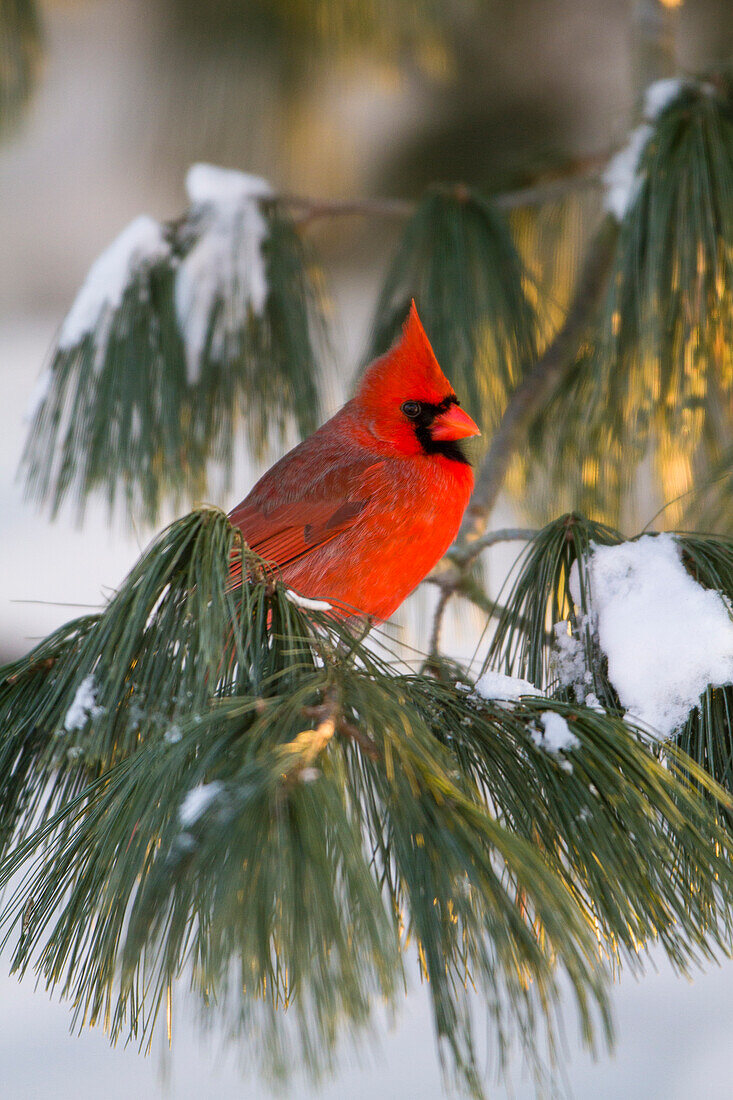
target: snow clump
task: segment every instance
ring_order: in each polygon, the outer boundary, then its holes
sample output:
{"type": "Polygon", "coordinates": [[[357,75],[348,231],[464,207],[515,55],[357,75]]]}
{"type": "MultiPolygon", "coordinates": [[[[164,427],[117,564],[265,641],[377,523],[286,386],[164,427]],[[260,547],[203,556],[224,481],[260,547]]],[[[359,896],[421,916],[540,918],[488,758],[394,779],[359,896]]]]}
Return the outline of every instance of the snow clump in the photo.
{"type": "Polygon", "coordinates": [[[476,683],[475,690],[483,699],[513,702],[519,700],[521,696],[528,695],[536,696],[542,693],[531,683],[525,679],[514,677],[490,670],[484,673],[476,683]]]}
{"type": "Polygon", "coordinates": [[[678,98],[686,86],[686,82],[678,78],[664,78],[654,82],[646,88],[643,98],[643,118],[650,122],[656,121],[666,108],[678,98]]]}
{"type": "Polygon", "coordinates": [[[167,729],[163,737],[164,743],[171,745],[176,744],[182,740],[182,731],[178,725],[174,724],[167,729]]]}
{"type": "Polygon", "coordinates": [[[95,343],[100,350],[96,358],[97,369],[101,368],[114,312],[121,306],[125,291],[133,279],[143,268],[167,257],[170,253],[170,246],[165,237],[162,226],[153,218],[142,214],[132,221],[94,262],[61,328],[58,339],[58,350],[65,351],[77,346],[89,333],[94,335],[95,343]]]}
{"type": "Polygon", "coordinates": [[[643,176],[640,171],[640,162],[651,137],[654,132],[654,127],[645,123],[632,130],[624,147],[611,158],[603,174],[603,182],[606,189],[604,201],[605,209],[614,215],[620,223],[636,199],[643,182],[643,176]]]}
{"type": "Polygon", "coordinates": [[[89,675],[79,684],[72,702],[66,713],[63,728],[68,732],[75,732],[84,728],[90,718],[101,712],[102,708],[96,705],[97,688],[93,676],[89,675]]]}
{"type": "Polygon", "coordinates": [[[620,223],[636,199],[644,179],[640,169],[641,161],[655,129],[654,124],[666,108],[677,99],[686,86],[683,80],[670,78],[654,82],[645,90],[643,102],[643,123],[630,132],[626,144],[609,162],[603,174],[603,181],[606,190],[604,206],[620,223]]]}
{"type": "MultiPolygon", "coordinates": [[[[586,566],[590,593],[593,623],[601,650],[607,657],[609,678],[629,719],[661,740],[670,739],[683,724],[707,687],[733,684],[733,611],[720,592],[704,588],[685,570],[678,541],[670,534],[661,534],[611,546],[594,544],[586,566]]],[[[577,563],[571,572],[570,585],[574,601],[581,603],[577,563]]]]}
{"type": "Polygon", "coordinates": [[[543,730],[534,730],[532,734],[533,741],[548,752],[553,753],[565,752],[580,747],[580,742],[576,735],[572,732],[565,718],[561,715],[553,711],[546,711],[539,717],[543,730]]]}
{"type": "Polygon", "coordinates": [[[308,610],[325,612],[332,610],[332,605],[325,601],[308,598],[297,593],[294,590],[286,588],[285,593],[286,597],[290,602],[303,609],[308,610]]]}
{"type": "Polygon", "coordinates": [[[205,354],[215,361],[223,361],[236,354],[250,311],[257,316],[262,315],[268,294],[268,288],[263,246],[268,234],[268,225],[259,203],[273,194],[268,181],[257,176],[204,164],[195,164],[188,170],[186,186],[191,203],[190,219],[197,239],[178,266],[175,284],[175,305],[177,318],[185,342],[188,383],[193,384],[198,381],[205,354]]]}
{"type": "Polygon", "coordinates": [[[222,794],[223,784],[217,780],[206,784],[200,784],[188,791],[179,808],[179,822],[185,830],[195,824],[217,798],[222,794]]]}

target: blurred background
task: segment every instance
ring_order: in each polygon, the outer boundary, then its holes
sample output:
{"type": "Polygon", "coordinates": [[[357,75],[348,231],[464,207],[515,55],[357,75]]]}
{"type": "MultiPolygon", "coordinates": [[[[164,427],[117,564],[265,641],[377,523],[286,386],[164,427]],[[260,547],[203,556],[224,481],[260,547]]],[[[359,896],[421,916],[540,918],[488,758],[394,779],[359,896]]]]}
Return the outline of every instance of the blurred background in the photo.
{"type": "MultiPolygon", "coordinates": [[[[205,161],[264,175],[276,190],[317,197],[417,196],[433,180],[459,180],[489,192],[519,187],[569,161],[602,157],[625,140],[640,85],[639,5],[631,0],[343,0],[46,0],[38,5],[38,35],[26,0],[16,0],[26,36],[23,76],[0,122],[0,511],[0,662],[21,654],[38,638],[111,591],[153,533],[109,521],[105,505],[89,504],[83,529],[67,511],[53,523],[26,504],[16,474],[25,436],[24,413],[61,321],[96,254],[139,212],[172,219],[185,208],[184,177],[191,162],[205,161]]],[[[241,1074],[235,1053],[221,1054],[215,1037],[203,1044],[183,1007],[170,1053],[162,1045],[145,1061],[135,1051],[111,1051],[102,1035],[68,1036],[68,1010],[32,987],[0,975],[0,1094],[13,1100],[41,1097],[261,1097],[267,1086],[241,1074]]],[[[578,1052],[569,1023],[567,1081],[577,1097],[727,1097],[733,1072],[733,969],[728,966],[684,984],[662,966],[640,984],[622,980],[616,996],[619,1040],[616,1056],[594,1062],[578,1052]]],[[[308,230],[323,260],[332,308],[331,412],[341,403],[362,355],[375,298],[402,223],[386,217],[321,219],[308,230]]],[[[443,1093],[426,999],[414,988],[393,1031],[358,1066],[347,1059],[337,1079],[314,1091],[298,1080],[286,1094],[301,1097],[441,1097],[443,1093]]],[[[679,58],[684,69],[697,70],[733,56],[733,9],[729,0],[686,0],[677,13],[679,58]]],[[[568,220],[562,244],[571,273],[593,218],[598,196],[590,194],[568,220]]],[[[212,500],[228,508],[244,495],[259,472],[243,450],[232,492],[212,500]]],[[[459,652],[472,625],[453,618],[445,650],[459,652]]],[[[514,1092],[497,1086],[496,1096],[534,1094],[517,1067],[514,1092]]],[[[494,516],[497,527],[515,517],[505,501],[494,516]]],[[[505,552],[491,564],[500,579],[512,557],[505,552]]],[[[419,602],[404,618],[407,632],[423,612],[419,602]]],[[[7,43],[0,42],[0,69],[8,66],[7,43]]]]}

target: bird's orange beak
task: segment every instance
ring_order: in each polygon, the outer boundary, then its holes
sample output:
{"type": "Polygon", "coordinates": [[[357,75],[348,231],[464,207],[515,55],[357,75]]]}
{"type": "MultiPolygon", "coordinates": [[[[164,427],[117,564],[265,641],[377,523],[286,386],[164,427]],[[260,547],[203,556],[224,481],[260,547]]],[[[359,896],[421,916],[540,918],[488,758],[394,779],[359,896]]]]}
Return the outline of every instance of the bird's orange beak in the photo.
{"type": "Polygon", "coordinates": [[[457,405],[451,405],[447,410],[436,417],[430,428],[431,437],[435,440],[442,441],[449,441],[481,435],[480,430],[471,417],[457,405]]]}

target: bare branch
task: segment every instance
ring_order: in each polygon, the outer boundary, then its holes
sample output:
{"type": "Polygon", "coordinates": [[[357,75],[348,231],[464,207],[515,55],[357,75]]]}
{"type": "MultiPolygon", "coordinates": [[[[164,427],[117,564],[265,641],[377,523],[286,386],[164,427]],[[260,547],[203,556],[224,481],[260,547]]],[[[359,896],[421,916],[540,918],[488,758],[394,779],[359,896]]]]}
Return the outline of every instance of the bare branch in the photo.
{"type": "MultiPolygon", "coordinates": [[[[489,196],[495,206],[505,211],[534,206],[564,198],[569,192],[597,187],[600,183],[602,170],[609,158],[611,152],[605,151],[596,155],[575,159],[567,163],[557,177],[545,179],[529,186],[489,196]]],[[[404,218],[411,216],[415,209],[415,202],[392,198],[368,198],[352,200],[327,199],[290,194],[278,195],[276,201],[295,210],[295,221],[302,226],[319,219],[343,216],[374,216],[404,218]]],[[[462,185],[457,185],[456,192],[460,193],[462,185]]]]}
{"type": "Polygon", "coordinates": [[[379,759],[379,752],[375,743],[354,724],[343,716],[339,696],[333,687],[326,692],[323,703],[315,706],[306,706],[300,709],[304,717],[315,719],[318,723],[318,728],[304,731],[292,742],[284,747],[289,751],[302,751],[304,745],[309,753],[314,747],[316,756],[328,742],[335,732],[351,739],[372,759],[379,759]]]}
{"type": "Polygon", "coordinates": [[[408,218],[414,211],[415,205],[412,201],[389,198],[368,198],[349,200],[330,199],[295,195],[284,194],[277,196],[276,202],[295,210],[294,221],[302,226],[319,219],[346,216],[374,216],[408,218]]]}

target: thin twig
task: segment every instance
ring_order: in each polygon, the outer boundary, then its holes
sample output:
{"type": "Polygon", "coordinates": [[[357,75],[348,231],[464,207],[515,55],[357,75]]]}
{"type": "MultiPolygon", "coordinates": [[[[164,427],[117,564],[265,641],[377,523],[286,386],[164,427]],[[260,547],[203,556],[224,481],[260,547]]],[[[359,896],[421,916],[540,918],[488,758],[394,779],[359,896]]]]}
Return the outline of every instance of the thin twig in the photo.
{"type": "MultiPolygon", "coordinates": [[[[603,168],[611,155],[607,150],[603,153],[570,161],[557,177],[540,181],[533,185],[496,194],[490,197],[494,205],[504,211],[539,205],[563,198],[571,191],[595,187],[599,185],[603,168]]],[[[342,216],[373,216],[407,218],[415,212],[416,202],[391,198],[371,198],[340,200],[303,196],[295,194],[277,195],[277,202],[291,208],[296,212],[295,221],[302,226],[316,220],[342,216]]],[[[456,185],[456,194],[469,191],[461,185],[456,185]]]]}
{"type": "Polygon", "coordinates": [[[316,750],[316,756],[335,733],[339,734],[352,740],[373,760],[379,759],[379,750],[375,743],[352,722],[344,717],[339,696],[335,688],[329,688],[325,695],[323,703],[315,706],[304,706],[301,710],[303,716],[317,721],[318,728],[305,731],[299,734],[295,741],[286,746],[289,751],[295,745],[300,750],[305,746],[311,752],[311,744],[316,750]]]}
{"type": "Polygon", "coordinates": [[[474,540],[467,546],[455,546],[448,551],[448,559],[458,565],[465,568],[473,563],[478,556],[486,549],[502,542],[519,541],[527,541],[535,537],[538,529],[524,528],[505,528],[488,532],[479,538],[474,540]]]}
{"type": "Polygon", "coordinates": [[[320,198],[288,194],[277,195],[277,202],[296,211],[294,219],[301,226],[320,219],[343,216],[366,216],[373,215],[387,217],[407,218],[414,212],[415,203],[410,200],[404,200],[389,198],[369,198],[344,200],[320,198]]]}
{"type": "Polygon", "coordinates": [[[434,615],[433,623],[429,645],[429,658],[435,658],[439,654],[440,640],[440,636],[445,609],[449,601],[455,590],[448,586],[444,586],[441,591],[434,615]]]}
{"type": "Polygon", "coordinates": [[[505,211],[541,205],[564,198],[569,192],[595,188],[601,186],[603,170],[612,154],[609,150],[600,154],[573,161],[566,174],[515,190],[499,193],[490,197],[494,205],[505,211]]]}
{"type": "Polygon", "coordinates": [[[485,549],[497,544],[514,541],[528,541],[537,533],[536,529],[520,528],[505,528],[488,532],[482,537],[465,546],[459,546],[456,542],[423,580],[442,588],[450,588],[456,591],[461,588],[468,574],[469,568],[485,549]]]}

